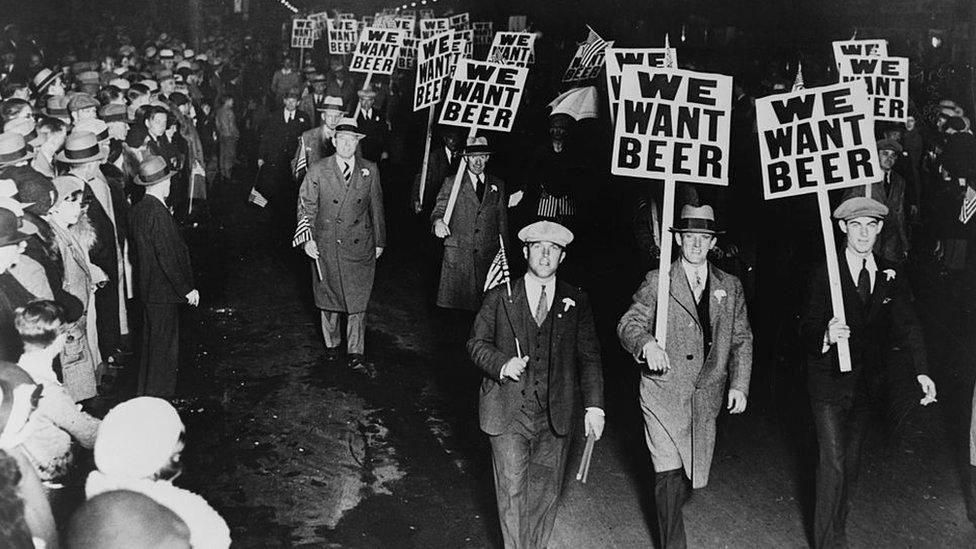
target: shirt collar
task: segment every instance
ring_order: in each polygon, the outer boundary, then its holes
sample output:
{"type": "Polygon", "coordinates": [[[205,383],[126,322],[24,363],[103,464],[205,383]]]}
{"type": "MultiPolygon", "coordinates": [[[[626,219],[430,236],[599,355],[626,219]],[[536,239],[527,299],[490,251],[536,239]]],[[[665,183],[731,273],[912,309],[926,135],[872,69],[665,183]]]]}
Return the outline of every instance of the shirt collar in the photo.
{"type": "Polygon", "coordinates": [[[872,277],[877,272],[878,267],[873,253],[864,258],[858,256],[849,248],[845,248],[845,256],[851,273],[855,280],[855,282],[861,269],[865,264],[864,262],[866,258],[866,267],[869,273],[872,277]]]}
{"type": "Polygon", "coordinates": [[[692,264],[683,258],[680,260],[689,282],[693,282],[696,274],[701,274],[703,279],[707,278],[708,272],[708,260],[698,266],[692,264]]]}

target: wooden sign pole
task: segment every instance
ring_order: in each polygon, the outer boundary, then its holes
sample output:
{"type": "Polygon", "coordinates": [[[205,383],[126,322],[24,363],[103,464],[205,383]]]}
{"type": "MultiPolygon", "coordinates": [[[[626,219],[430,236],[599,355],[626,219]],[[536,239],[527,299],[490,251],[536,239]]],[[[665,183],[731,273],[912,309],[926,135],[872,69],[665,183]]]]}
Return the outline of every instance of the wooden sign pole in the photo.
{"type": "Polygon", "coordinates": [[[669,295],[670,295],[670,272],[673,238],[668,232],[673,224],[676,181],[672,178],[667,178],[664,183],[664,197],[661,214],[661,230],[659,268],[659,275],[657,293],[655,330],[655,337],[659,346],[665,350],[667,332],[669,295]]]}
{"type": "MultiPolygon", "coordinates": [[[[445,224],[450,225],[450,221],[457,199],[462,179],[467,167],[467,161],[466,157],[462,157],[462,162],[460,162],[456,176],[446,208],[445,214],[443,218],[445,224]]],[[[468,140],[473,139],[476,135],[477,131],[477,127],[471,127],[468,136],[468,140]]]]}
{"type": "Polygon", "coordinates": [[[429,162],[432,137],[432,129],[435,117],[435,105],[429,106],[429,114],[426,131],[426,136],[424,154],[420,179],[418,200],[423,204],[429,162]]]}
{"type": "MultiPolygon", "coordinates": [[[[833,229],[831,222],[831,213],[826,186],[819,186],[816,193],[819,205],[821,225],[825,247],[832,309],[834,317],[846,324],[846,318],[844,308],[839,263],[836,251],[836,246],[833,229]]],[[[841,372],[851,372],[851,359],[848,339],[842,339],[837,342],[837,348],[841,372]]]]}
{"type": "MultiPolygon", "coordinates": [[[[373,73],[368,71],[361,90],[364,90],[370,86],[371,80],[373,73]]],[[[357,102],[355,110],[352,119],[358,121],[358,115],[361,110],[361,103],[357,97],[357,102]]]]}

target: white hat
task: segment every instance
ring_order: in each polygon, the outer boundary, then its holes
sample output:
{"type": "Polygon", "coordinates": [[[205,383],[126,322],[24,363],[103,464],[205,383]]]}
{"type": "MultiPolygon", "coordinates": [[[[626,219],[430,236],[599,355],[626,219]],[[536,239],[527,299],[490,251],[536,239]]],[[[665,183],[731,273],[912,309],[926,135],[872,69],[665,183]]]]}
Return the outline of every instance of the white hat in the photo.
{"type": "Polygon", "coordinates": [[[101,423],[94,448],[94,457],[97,468],[104,474],[133,478],[147,478],[163,468],[170,460],[184,431],[184,426],[175,408],[166,400],[154,397],[138,397],[119,404],[109,411],[101,423]]]}
{"type": "Polygon", "coordinates": [[[551,242],[564,248],[570,244],[573,240],[574,236],[572,232],[561,224],[548,221],[538,221],[527,226],[520,230],[517,236],[521,241],[526,243],[537,242],[551,242]]]}

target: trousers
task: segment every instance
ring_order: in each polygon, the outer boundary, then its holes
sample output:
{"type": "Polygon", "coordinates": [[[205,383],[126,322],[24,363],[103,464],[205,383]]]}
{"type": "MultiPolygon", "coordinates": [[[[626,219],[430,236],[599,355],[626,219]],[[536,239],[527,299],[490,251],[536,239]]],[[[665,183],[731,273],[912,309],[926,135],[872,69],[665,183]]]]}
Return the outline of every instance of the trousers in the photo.
{"type": "MultiPolygon", "coordinates": [[[[347,314],[346,334],[347,354],[364,354],[365,328],[365,312],[347,314]]],[[[340,322],[342,313],[333,311],[321,310],[321,326],[324,340],[327,347],[331,349],[337,348],[341,343],[342,339],[340,322]]]]}
{"type": "Polygon", "coordinates": [[[137,395],[153,396],[165,398],[175,395],[178,367],[179,343],[179,304],[165,304],[143,303],[143,329],[137,390],[137,395]]]}

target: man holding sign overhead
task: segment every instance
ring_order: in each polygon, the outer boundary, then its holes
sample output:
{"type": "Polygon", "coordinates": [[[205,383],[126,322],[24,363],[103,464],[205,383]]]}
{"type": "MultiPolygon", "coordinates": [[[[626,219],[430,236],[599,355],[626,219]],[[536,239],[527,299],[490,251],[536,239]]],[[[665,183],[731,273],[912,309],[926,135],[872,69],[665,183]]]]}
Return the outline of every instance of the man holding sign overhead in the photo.
{"type": "Polygon", "coordinates": [[[632,305],[618,322],[617,333],[621,344],[641,364],[640,399],[645,425],[645,439],[651,454],[655,472],[655,499],[662,548],[682,548],[686,546],[682,508],[688,497],[688,478],[693,489],[706,486],[715,443],[716,419],[723,405],[734,415],[746,409],[752,362],[752,335],[741,281],[707,262],[708,252],[716,245],[718,233],[712,207],[684,206],[678,223],[672,229],[682,257],[671,264],[666,345],[662,348],[654,334],[659,270],[652,271],[634,295],[632,305]]]}
{"type": "Polygon", "coordinates": [[[854,197],[844,201],[832,214],[846,237],[839,260],[845,320],[838,319],[832,312],[826,265],[816,271],[811,281],[800,327],[801,337],[807,352],[807,383],[819,446],[814,521],[814,546],[818,548],[846,546],[845,524],[849,509],[849,496],[858,473],[861,445],[867,432],[869,415],[890,378],[885,363],[891,344],[898,344],[911,354],[917,379],[923,393],[922,406],[936,401],[936,386],[927,373],[927,361],[921,330],[914,311],[906,276],[882,257],[872,252],[889,209],[879,202],[865,197],[854,197]],[[848,372],[840,371],[836,346],[843,339],[849,341],[852,369],[848,372]]]}

